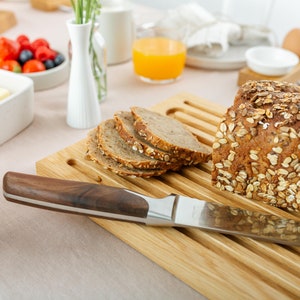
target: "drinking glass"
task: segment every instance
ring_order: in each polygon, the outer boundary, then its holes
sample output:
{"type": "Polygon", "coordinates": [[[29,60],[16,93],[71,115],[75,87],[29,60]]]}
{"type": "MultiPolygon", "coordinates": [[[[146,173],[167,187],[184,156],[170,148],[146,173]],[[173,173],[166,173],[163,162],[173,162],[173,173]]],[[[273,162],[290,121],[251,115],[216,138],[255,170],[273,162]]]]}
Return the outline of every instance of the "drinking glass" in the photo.
{"type": "Polygon", "coordinates": [[[156,83],[163,84],[173,82],[181,76],[184,68],[186,57],[186,47],[182,41],[178,30],[171,28],[162,28],[154,25],[152,26],[143,26],[138,28],[135,40],[132,49],[132,55],[134,70],[135,74],[143,81],[151,83],[156,83]]]}

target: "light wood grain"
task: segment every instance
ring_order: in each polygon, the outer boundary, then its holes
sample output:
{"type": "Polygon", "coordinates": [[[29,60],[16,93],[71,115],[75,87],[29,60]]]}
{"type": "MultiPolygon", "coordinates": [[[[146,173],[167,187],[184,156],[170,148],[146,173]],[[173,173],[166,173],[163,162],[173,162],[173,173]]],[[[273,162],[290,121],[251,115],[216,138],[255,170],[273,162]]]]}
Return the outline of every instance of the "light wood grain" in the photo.
{"type": "MultiPolygon", "coordinates": [[[[141,253],[205,296],[212,299],[300,299],[300,247],[291,247],[256,241],[250,238],[234,237],[193,229],[158,228],[116,221],[92,218],[92,220],[141,253]]],[[[89,161],[84,159],[86,149],[85,139],[37,162],[36,169],[39,175],[77,180],[123,187],[155,197],[162,197],[170,193],[177,193],[257,211],[270,212],[279,216],[292,218],[300,222],[300,214],[292,214],[273,207],[226,192],[221,192],[210,185],[210,163],[197,167],[188,167],[179,172],[171,172],[160,177],[147,179],[135,178],[124,178],[114,174],[89,161]]],[[[220,119],[224,113],[225,109],[193,95],[182,93],[164,101],[153,107],[152,109],[175,118],[186,124],[209,148],[213,141],[216,128],[220,119]]]]}
{"type": "Polygon", "coordinates": [[[6,31],[17,24],[17,20],[15,15],[13,11],[0,10],[0,33],[2,33],[6,31]]]}
{"type": "Polygon", "coordinates": [[[69,0],[30,0],[31,6],[36,9],[50,12],[52,11],[56,11],[61,5],[70,6],[71,6],[71,1],[69,0]]]}
{"type": "Polygon", "coordinates": [[[237,84],[240,86],[249,80],[271,80],[284,81],[297,83],[300,79],[300,64],[297,65],[297,66],[293,68],[290,72],[284,75],[280,76],[268,76],[256,73],[247,67],[242,68],[239,72],[237,84]]]}

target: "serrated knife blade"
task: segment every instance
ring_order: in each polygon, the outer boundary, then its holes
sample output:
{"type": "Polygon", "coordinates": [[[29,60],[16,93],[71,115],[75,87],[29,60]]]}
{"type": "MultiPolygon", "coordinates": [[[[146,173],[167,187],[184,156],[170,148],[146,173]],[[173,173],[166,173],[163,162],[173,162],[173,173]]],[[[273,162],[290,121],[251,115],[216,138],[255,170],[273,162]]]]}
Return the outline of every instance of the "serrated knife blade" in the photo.
{"type": "Polygon", "coordinates": [[[26,205],[64,212],[75,213],[89,216],[142,223],[153,226],[194,227],[230,235],[240,235],[275,243],[300,246],[300,223],[292,219],[281,218],[275,215],[251,211],[179,195],[173,194],[163,198],[152,198],[126,189],[77,181],[52,178],[14,172],[7,172],[3,178],[3,195],[9,201],[15,202],[26,205]]]}

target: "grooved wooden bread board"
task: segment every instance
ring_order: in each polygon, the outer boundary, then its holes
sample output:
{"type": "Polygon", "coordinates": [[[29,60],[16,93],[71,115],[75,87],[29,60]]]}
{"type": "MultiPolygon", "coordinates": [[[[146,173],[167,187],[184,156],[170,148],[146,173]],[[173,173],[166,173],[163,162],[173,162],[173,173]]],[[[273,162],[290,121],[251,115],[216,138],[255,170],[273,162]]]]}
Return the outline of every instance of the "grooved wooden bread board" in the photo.
{"type": "MultiPolygon", "coordinates": [[[[157,228],[136,224],[92,218],[92,220],[202,294],[211,299],[300,299],[300,247],[283,246],[259,241],[243,237],[232,237],[196,229],[157,228]]],[[[198,167],[188,167],[179,172],[172,172],[156,178],[145,179],[120,177],[85,159],[85,138],[79,142],[41,160],[35,164],[38,175],[84,181],[127,188],[151,196],[162,197],[170,193],[177,193],[189,196],[254,210],[270,212],[283,217],[289,217],[300,221],[300,215],[288,213],[275,208],[234,195],[228,192],[221,192],[210,185],[210,164],[204,164],[198,167]]],[[[225,112],[224,108],[190,94],[182,93],[164,101],[153,107],[152,109],[175,118],[188,125],[205,145],[211,146],[220,119],[225,112]]]]}

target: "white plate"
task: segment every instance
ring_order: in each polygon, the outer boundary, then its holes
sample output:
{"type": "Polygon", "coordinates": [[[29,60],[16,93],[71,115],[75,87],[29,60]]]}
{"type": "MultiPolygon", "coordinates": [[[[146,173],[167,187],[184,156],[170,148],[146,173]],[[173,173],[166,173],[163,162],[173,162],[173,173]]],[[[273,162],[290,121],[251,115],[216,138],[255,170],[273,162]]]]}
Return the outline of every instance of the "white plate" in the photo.
{"type": "Polygon", "coordinates": [[[63,63],[54,68],[47,70],[39,72],[27,73],[21,73],[24,75],[32,79],[34,83],[34,89],[35,91],[39,91],[48,89],[53,88],[61,84],[66,81],[69,77],[69,70],[70,72],[69,64],[69,60],[68,60],[66,55],[64,54],[65,59],[63,63]]]}
{"type": "Polygon", "coordinates": [[[240,69],[246,66],[246,61],[245,54],[248,49],[252,47],[248,45],[231,45],[228,50],[222,57],[216,58],[209,57],[190,50],[187,51],[186,65],[199,68],[219,70],[233,70],[240,69]]]}

